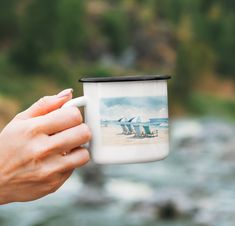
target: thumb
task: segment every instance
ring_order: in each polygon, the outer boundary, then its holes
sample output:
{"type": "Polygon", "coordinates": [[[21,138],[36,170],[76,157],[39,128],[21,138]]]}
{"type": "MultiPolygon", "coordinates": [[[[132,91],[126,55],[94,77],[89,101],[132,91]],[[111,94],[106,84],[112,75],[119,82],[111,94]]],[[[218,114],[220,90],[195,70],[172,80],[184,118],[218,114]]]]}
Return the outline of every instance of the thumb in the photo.
{"type": "Polygon", "coordinates": [[[26,119],[44,115],[57,109],[61,107],[62,107],[62,105],[71,99],[72,99],[72,95],[73,89],[68,89],[64,90],[58,94],[53,96],[47,96],[43,97],[26,110],[18,114],[15,118],[16,119],[26,119]]]}

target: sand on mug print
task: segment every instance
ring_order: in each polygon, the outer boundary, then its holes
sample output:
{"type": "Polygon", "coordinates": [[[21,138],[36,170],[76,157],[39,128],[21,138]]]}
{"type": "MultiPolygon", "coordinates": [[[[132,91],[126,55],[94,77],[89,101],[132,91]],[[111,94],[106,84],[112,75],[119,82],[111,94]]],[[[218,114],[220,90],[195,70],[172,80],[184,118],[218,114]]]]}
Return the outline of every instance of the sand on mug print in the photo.
{"type": "Polygon", "coordinates": [[[105,145],[109,146],[110,145],[132,145],[151,144],[155,144],[159,143],[168,142],[168,130],[167,128],[161,129],[158,130],[158,136],[146,137],[147,136],[136,137],[135,134],[123,134],[121,130],[122,129],[115,126],[108,126],[106,127],[101,127],[102,139],[102,144],[105,145]]]}

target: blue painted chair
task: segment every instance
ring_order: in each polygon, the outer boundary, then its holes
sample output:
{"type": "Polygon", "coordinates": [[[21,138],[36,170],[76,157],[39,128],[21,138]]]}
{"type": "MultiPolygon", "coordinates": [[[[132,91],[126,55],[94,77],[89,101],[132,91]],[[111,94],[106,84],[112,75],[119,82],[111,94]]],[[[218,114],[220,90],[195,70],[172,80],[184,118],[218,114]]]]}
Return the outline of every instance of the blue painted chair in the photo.
{"type": "Polygon", "coordinates": [[[154,131],[150,129],[150,125],[143,125],[144,131],[144,136],[149,137],[157,137],[158,135],[158,130],[156,130],[154,131]]]}

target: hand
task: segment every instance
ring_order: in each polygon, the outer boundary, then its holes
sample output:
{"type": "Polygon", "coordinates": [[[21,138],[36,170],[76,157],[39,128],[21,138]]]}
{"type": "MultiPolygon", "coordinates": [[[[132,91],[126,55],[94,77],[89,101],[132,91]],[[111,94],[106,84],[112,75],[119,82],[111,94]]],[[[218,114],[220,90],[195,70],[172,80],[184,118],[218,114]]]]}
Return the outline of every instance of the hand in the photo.
{"type": "Polygon", "coordinates": [[[72,90],[68,89],[55,96],[49,96],[41,99],[25,111],[17,115],[3,130],[0,134],[0,204],[2,204],[19,201],[29,201],[37,199],[55,191],[62,185],[71,174],[75,168],[82,166],[89,160],[89,152],[80,146],[86,143],[91,139],[91,134],[86,124],[82,124],[82,117],[79,109],[75,107],[61,108],[63,104],[72,98],[72,90]]]}

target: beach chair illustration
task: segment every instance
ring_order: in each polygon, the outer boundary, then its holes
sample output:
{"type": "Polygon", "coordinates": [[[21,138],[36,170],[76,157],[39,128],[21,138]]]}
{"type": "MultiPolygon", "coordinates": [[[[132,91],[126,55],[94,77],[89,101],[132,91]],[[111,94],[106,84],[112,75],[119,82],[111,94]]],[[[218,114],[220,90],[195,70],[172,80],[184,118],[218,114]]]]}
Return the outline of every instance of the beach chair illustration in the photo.
{"type": "Polygon", "coordinates": [[[135,137],[142,137],[144,134],[142,130],[141,123],[141,119],[138,115],[138,117],[134,117],[131,122],[133,126],[134,130],[135,137]]]}
{"type": "Polygon", "coordinates": [[[126,124],[126,126],[128,130],[128,134],[134,134],[135,132],[135,131],[131,123],[132,123],[132,121],[136,118],[134,117],[130,119],[129,119],[126,124]]]}
{"type": "Polygon", "coordinates": [[[133,125],[135,132],[135,137],[142,137],[144,135],[141,129],[141,126],[137,124],[136,124],[134,125],[133,125]]]}
{"type": "Polygon", "coordinates": [[[126,118],[121,118],[117,121],[119,122],[122,129],[122,134],[126,134],[124,135],[128,134],[128,127],[127,129],[125,122],[126,124],[126,118]]]}
{"type": "Polygon", "coordinates": [[[154,131],[150,129],[150,125],[143,125],[144,131],[144,136],[149,137],[157,137],[158,135],[158,131],[156,130],[154,131]]]}

